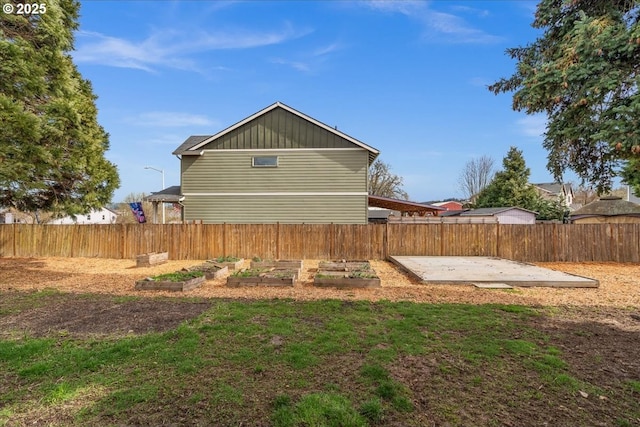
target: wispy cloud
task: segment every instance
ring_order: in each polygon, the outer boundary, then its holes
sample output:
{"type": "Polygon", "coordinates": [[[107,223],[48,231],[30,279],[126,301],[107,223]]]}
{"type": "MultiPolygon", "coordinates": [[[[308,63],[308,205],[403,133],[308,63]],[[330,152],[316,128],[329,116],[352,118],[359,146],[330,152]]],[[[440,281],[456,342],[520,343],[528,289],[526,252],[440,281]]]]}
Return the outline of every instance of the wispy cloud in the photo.
{"type": "MultiPolygon", "coordinates": [[[[362,3],[371,9],[388,13],[399,13],[421,22],[424,28],[423,39],[427,41],[434,42],[469,44],[486,44],[500,42],[502,38],[475,27],[459,15],[438,11],[431,8],[429,2],[423,1],[371,0],[362,3]]],[[[479,9],[461,6],[451,9],[460,13],[472,13],[478,16],[486,16],[487,12],[479,9]]]]}
{"type": "Polygon", "coordinates": [[[308,34],[311,30],[296,30],[290,24],[286,24],[281,29],[269,31],[258,31],[239,29],[228,29],[216,33],[192,29],[188,32],[172,30],[155,31],[142,41],[134,41],[94,32],[81,31],[77,33],[78,43],[77,49],[73,54],[74,60],[80,63],[91,63],[117,67],[138,69],[151,72],[163,67],[194,71],[198,71],[198,65],[190,56],[209,51],[254,48],[282,43],[308,34]]]}
{"type": "Polygon", "coordinates": [[[306,51],[296,59],[286,59],[281,57],[273,58],[270,61],[275,64],[284,65],[302,72],[311,72],[317,69],[319,65],[327,60],[331,54],[344,48],[343,44],[335,42],[317,48],[309,52],[306,51]]]}
{"type": "Polygon", "coordinates": [[[288,66],[298,71],[307,72],[311,70],[310,64],[300,61],[290,60],[282,58],[273,58],[269,61],[275,64],[288,66]]]}
{"type": "Polygon", "coordinates": [[[401,13],[407,15],[411,15],[422,12],[426,7],[424,0],[407,0],[403,1],[393,0],[367,0],[363,4],[372,9],[387,12],[392,12],[401,13]]]}
{"type": "Polygon", "coordinates": [[[128,119],[127,121],[140,126],[153,127],[186,127],[209,126],[213,126],[217,123],[202,115],[176,112],[147,112],[128,119]]]}
{"type": "Polygon", "coordinates": [[[545,115],[529,115],[517,120],[516,123],[522,134],[529,137],[541,137],[545,133],[546,129],[546,125],[547,121],[545,115]]]}
{"type": "Polygon", "coordinates": [[[480,9],[473,7],[458,5],[452,5],[450,9],[456,12],[460,12],[475,15],[481,17],[485,17],[490,15],[489,11],[485,9],[480,9]]]}

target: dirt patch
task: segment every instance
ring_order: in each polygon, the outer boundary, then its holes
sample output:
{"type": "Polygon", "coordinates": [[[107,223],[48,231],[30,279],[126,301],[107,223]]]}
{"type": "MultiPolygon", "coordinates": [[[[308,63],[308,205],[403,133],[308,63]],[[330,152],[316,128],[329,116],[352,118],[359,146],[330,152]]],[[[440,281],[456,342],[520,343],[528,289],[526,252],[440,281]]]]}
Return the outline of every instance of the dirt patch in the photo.
{"type": "MultiPolygon", "coordinates": [[[[212,305],[207,302],[195,302],[153,299],[138,299],[126,301],[110,296],[81,295],[77,294],[55,294],[44,297],[43,306],[31,308],[12,314],[0,317],[0,337],[24,333],[37,337],[56,335],[84,336],[89,335],[115,335],[140,334],[166,331],[174,328],[184,321],[198,316],[212,305]]],[[[9,307],[22,305],[29,296],[18,292],[6,292],[0,305],[0,309],[9,310],[9,307]]]]}
{"type": "Polygon", "coordinates": [[[598,310],[593,320],[588,309],[577,310],[565,306],[528,319],[524,323],[548,337],[535,344],[541,349],[553,349],[566,364],[566,378],[556,378],[550,383],[542,378],[545,372],[534,368],[513,370],[521,363],[511,363],[511,359],[523,357],[505,352],[502,364],[486,369],[483,363],[468,363],[460,354],[416,355],[403,355],[391,368],[392,377],[411,388],[417,413],[429,414],[428,425],[487,425],[486,414],[499,415],[501,425],[507,426],[640,425],[640,418],[627,420],[628,425],[619,420],[637,412],[637,404],[628,398],[624,385],[637,381],[640,376],[640,360],[637,356],[637,350],[640,346],[640,334],[610,320],[627,317],[627,311],[619,309],[598,310]],[[570,393],[560,392],[554,386],[555,380],[559,383],[569,377],[579,381],[570,393]]]}

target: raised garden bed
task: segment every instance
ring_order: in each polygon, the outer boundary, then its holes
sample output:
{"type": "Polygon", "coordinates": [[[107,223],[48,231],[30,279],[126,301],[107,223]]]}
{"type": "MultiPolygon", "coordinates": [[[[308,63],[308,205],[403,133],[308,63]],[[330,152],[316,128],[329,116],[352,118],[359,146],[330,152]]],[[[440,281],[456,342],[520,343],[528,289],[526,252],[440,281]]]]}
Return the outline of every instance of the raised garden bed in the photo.
{"type": "Polygon", "coordinates": [[[164,263],[168,261],[168,252],[150,252],[152,253],[141,254],[136,257],[136,267],[147,267],[164,263]]]}
{"type": "Polygon", "coordinates": [[[292,270],[260,269],[248,269],[246,270],[240,270],[227,277],[227,285],[231,287],[250,286],[293,286],[296,279],[296,271],[292,270]]]}
{"type": "Polygon", "coordinates": [[[301,269],[303,265],[303,260],[265,260],[253,259],[251,262],[251,268],[258,268],[256,269],[265,268],[288,269],[301,269]]]}
{"type": "Polygon", "coordinates": [[[223,277],[229,274],[229,268],[226,266],[222,267],[216,264],[207,262],[202,264],[192,267],[187,268],[186,271],[199,271],[204,273],[206,280],[212,280],[223,277]]]}
{"type": "Polygon", "coordinates": [[[241,268],[245,259],[231,256],[225,256],[209,260],[207,260],[207,263],[210,263],[220,267],[227,267],[231,271],[237,270],[241,268]]]}
{"type": "Polygon", "coordinates": [[[206,280],[204,272],[196,271],[189,272],[179,271],[181,272],[170,273],[147,278],[142,280],[136,281],[135,286],[135,290],[154,290],[177,291],[186,291],[194,289],[201,285],[206,280]]]}
{"type": "Polygon", "coordinates": [[[367,261],[346,261],[322,261],[319,263],[318,270],[321,271],[359,271],[370,270],[370,263],[367,261]]]}
{"type": "Polygon", "coordinates": [[[355,274],[343,274],[341,275],[325,274],[329,272],[319,272],[314,278],[314,286],[321,287],[352,288],[375,288],[380,287],[380,279],[376,276],[372,274],[360,276],[356,271],[355,274]]]}
{"type": "Polygon", "coordinates": [[[303,264],[302,260],[265,260],[253,259],[251,262],[251,269],[264,269],[287,270],[296,271],[296,276],[299,277],[301,273],[303,264]]]}
{"type": "Polygon", "coordinates": [[[350,288],[371,288],[380,287],[380,280],[372,269],[368,261],[325,261],[319,263],[318,271],[314,277],[314,286],[321,287],[350,288]]]}

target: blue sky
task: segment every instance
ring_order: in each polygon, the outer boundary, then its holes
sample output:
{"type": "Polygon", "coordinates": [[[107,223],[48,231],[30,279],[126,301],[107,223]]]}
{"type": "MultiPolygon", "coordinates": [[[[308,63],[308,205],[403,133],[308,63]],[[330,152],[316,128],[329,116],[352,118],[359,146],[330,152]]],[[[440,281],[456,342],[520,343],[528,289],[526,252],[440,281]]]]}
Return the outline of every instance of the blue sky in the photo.
{"type": "Polygon", "coordinates": [[[165,169],[166,186],[179,185],[179,160],[170,153],[190,135],[214,134],[278,100],[381,151],[380,159],[390,164],[393,172],[402,176],[411,200],[423,201],[462,196],[457,180],[467,160],[484,155],[493,156],[498,166],[512,144],[522,149],[534,183],[553,180],[545,167],[547,154],[542,146],[545,118],[512,112],[510,94],[494,96],[485,86],[514,72],[515,63],[505,55],[505,49],[532,42],[539,33],[530,26],[537,1],[293,1],[81,1],[80,27],[76,34],[74,60],[83,76],[92,82],[97,99],[100,124],[109,132],[111,148],[106,156],[118,166],[122,184],[112,199],[119,202],[128,194],[161,190],[161,174],[143,166],[165,169]]]}

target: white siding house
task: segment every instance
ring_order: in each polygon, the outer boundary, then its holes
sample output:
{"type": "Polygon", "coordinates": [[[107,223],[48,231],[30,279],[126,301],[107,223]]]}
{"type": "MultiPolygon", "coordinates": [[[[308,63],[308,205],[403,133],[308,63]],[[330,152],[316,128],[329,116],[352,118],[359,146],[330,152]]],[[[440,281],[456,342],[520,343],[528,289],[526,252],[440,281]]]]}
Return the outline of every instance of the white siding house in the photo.
{"type": "Polygon", "coordinates": [[[116,224],[117,212],[111,210],[103,207],[103,208],[96,210],[84,215],[76,215],[75,218],[68,216],[55,219],[50,221],[49,224],[67,225],[78,224],[116,224]]]}

